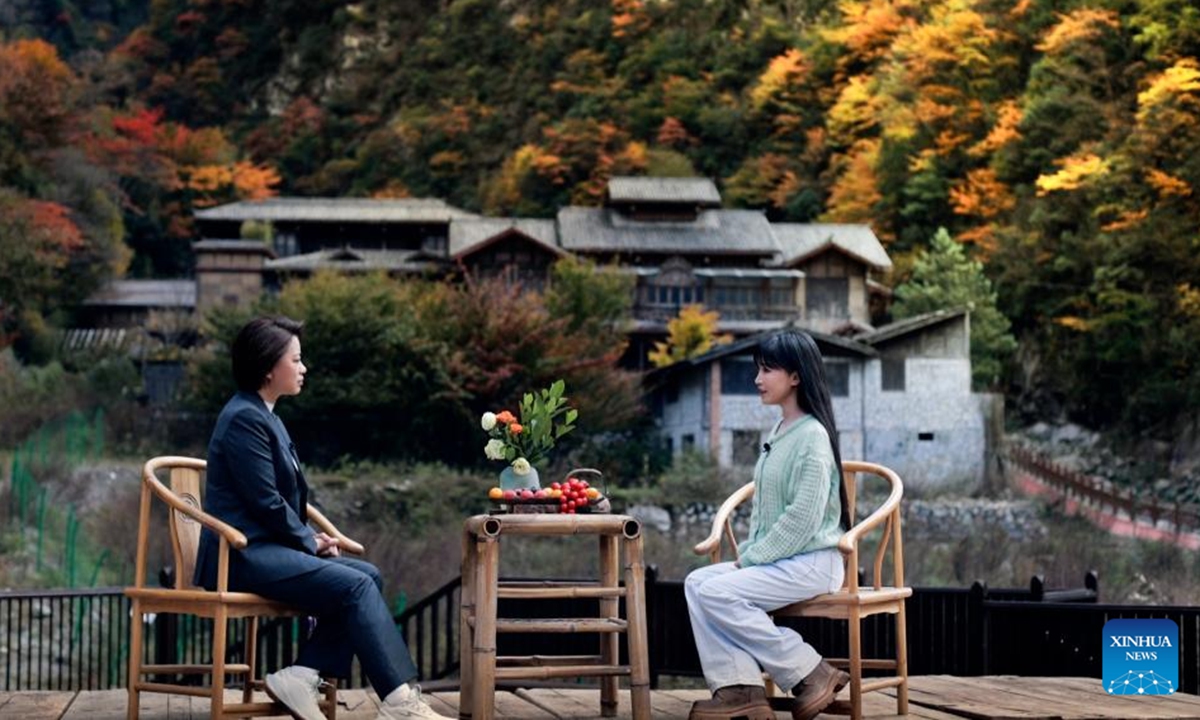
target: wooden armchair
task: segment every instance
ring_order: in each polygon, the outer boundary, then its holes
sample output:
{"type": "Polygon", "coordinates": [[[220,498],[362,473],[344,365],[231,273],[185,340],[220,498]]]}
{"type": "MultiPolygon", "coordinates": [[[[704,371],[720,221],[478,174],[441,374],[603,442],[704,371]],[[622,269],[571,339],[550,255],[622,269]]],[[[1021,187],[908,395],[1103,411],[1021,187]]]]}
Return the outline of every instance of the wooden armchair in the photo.
{"type": "MultiPolygon", "coordinates": [[[[212,719],[289,714],[281,705],[271,702],[254,702],[253,691],[262,687],[255,675],[258,618],[266,616],[305,616],[305,612],[254,594],[228,591],[229,547],[244,548],[248,542],[242,532],[203,512],[200,503],[205,460],[185,457],[166,456],[150,459],[143,468],[138,529],[135,584],[123,592],[132,600],[127,718],[136,720],[139,712],[139,694],[144,691],[211,698],[212,719]],[[143,664],[143,616],[147,613],[189,614],[213,620],[211,664],[143,664]],[[155,497],[169,507],[168,523],[175,566],[175,585],[172,589],[146,586],[146,565],[151,533],[151,505],[155,497]],[[211,592],[191,584],[202,525],[211,529],[219,538],[218,589],[211,592]],[[244,663],[226,663],[227,622],[239,618],[246,620],[244,663]],[[157,675],[211,675],[210,687],[169,684],[142,677],[157,675]],[[225,703],[224,691],[228,675],[243,675],[242,702],[234,704],[225,703]],[[167,470],[169,485],[164,485],[156,474],[167,470]]],[[[307,518],[324,532],[339,539],[341,549],[360,555],[364,547],[341,534],[321,513],[310,505],[307,518]]],[[[320,706],[330,720],[336,719],[336,687],[330,685],[320,706]]]]}
{"type": "MultiPolygon", "coordinates": [[[[847,461],[843,464],[843,478],[848,498],[850,518],[855,518],[857,481],[858,474],[877,476],[890,484],[890,494],[878,508],[843,535],[837,546],[846,563],[845,580],[840,590],[781,608],[771,614],[775,617],[820,617],[848,620],[849,659],[827,659],[836,666],[847,667],[851,678],[849,714],[856,720],[862,717],[862,693],[893,687],[897,687],[897,714],[907,715],[908,696],[905,600],[912,595],[912,589],[904,586],[900,504],[904,487],[896,472],[882,466],[865,462],[847,461]],[[882,613],[895,615],[895,658],[863,659],[861,653],[861,622],[866,617],[882,613]],[[865,535],[878,528],[881,535],[874,559],[873,583],[864,589],[858,585],[859,545],[865,535]],[[895,670],[895,676],[863,681],[863,668],[895,670]],[[884,564],[890,544],[892,583],[888,586],[884,580],[884,564]]],[[[715,514],[711,534],[694,548],[695,554],[708,554],[714,563],[720,561],[722,540],[728,542],[735,557],[737,543],[732,526],[732,515],[737,506],[751,499],[755,486],[751,481],[728,497],[715,514]]],[[[836,703],[825,711],[847,713],[844,704],[836,703]]]]}

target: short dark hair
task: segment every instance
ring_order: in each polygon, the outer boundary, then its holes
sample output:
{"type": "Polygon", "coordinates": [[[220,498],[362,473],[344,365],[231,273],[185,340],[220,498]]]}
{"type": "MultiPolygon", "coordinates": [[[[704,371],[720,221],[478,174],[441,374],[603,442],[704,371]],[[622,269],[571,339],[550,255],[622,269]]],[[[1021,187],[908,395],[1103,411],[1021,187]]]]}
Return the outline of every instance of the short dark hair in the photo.
{"type": "Polygon", "coordinates": [[[285,352],[293,337],[301,337],[303,323],[283,316],[263,316],[251,320],[240,329],[231,347],[231,365],[234,378],[239,390],[247,392],[256,392],[265,384],[267,376],[285,352]]]}

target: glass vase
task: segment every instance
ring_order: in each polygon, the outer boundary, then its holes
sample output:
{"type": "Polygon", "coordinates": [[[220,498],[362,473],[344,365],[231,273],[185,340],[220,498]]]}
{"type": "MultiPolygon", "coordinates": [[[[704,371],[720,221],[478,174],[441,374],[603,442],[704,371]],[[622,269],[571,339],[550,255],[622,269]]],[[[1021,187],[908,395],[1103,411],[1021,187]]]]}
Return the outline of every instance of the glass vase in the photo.
{"type": "Polygon", "coordinates": [[[529,473],[525,475],[518,475],[509,464],[499,474],[500,486],[501,490],[516,490],[528,488],[534,490],[540,489],[538,472],[535,468],[531,468],[529,473]]]}

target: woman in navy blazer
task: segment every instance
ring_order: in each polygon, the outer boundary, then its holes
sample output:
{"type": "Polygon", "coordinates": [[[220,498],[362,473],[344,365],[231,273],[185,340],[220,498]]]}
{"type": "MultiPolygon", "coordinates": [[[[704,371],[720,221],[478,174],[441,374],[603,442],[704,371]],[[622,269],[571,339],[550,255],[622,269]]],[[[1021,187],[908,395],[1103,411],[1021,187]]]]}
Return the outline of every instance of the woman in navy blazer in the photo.
{"type": "MultiPolygon", "coordinates": [[[[273,410],[279,397],[301,393],[307,369],[301,360],[301,323],[282,317],[260,317],[243,326],[231,347],[233,375],[239,389],[221,411],[209,444],[204,510],[245,533],[249,544],[241,551],[230,551],[229,589],[256,593],[309,611],[317,618],[316,628],[293,665],[265,677],[267,692],[301,720],[325,720],[318,706],[320,676],[349,677],[352,657],[357,655],[368,680],[382,699],[379,720],[441,717],[422,699],[415,681],[418,673],[382,595],[382,579],[376,567],[364,561],[341,557],[337,539],[307,526],[308,487],[289,433],[273,410]]],[[[212,590],[216,586],[218,539],[206,528],[201,536],[194,583],[212,590]]]]}

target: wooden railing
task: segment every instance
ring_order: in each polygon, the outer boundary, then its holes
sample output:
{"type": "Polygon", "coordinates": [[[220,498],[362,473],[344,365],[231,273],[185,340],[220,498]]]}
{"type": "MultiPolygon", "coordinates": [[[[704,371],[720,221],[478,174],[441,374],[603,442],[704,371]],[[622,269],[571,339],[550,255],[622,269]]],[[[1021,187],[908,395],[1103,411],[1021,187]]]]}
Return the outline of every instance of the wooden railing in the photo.
{"type": "Polygon", "coordinates": [[[1040,454],[1019,445],[1010,445],[1005,452],[1008,460],[1069,498],[1101,511],[1123,515],[1131,520],[1143,519],[1156,526],[1161,521],[1169,522],[1175,533],[1200,533],[1200,506],[1179,501],[1169,501],[1158,498],[1151,492],[1140,493],[1131,488],[1122,488],[1107,480],[1070,469],[1040,454]]]}
{"type": "MultiPolygon", "coordinates": [[[[908,602],[907,623],[910,674],[1101,677],[1101,632],[1106,621],[1117,618],[1166,618],[1179,626],[1180,689],[1193,694],[1200,690],[1200,607],[1179,607],[1099,604],[1097,578],[1089,575],[1081,588],[1047,589],[1036,576],[1027,588],[989,589],[980,582],[969,588],[916,588],[908,602]]],[[[99,590],[0,593],[0,615],[6,647],[0,691],[109,689],[125,686],[129,603],[116,588],[99,590]],[[79,632],[65,630],[75,624],[79,632]]],[[[395,618],[413,651],[423,682],[454,677],[458,667],[457,609],[460,582],[457,577],[395,618]]],[[[664,675],[699,676],[700,671],[681,581],[658,581],[647,568],[647,613],[652,684],[664,675]]],[[[504,654],[577,654],[594,649],[595,637],[557,635],[547,638],[532,634],[505,636],[504,654]]],[[[818,618],[797,618],[788,621],[825,654],[845,653],[845,624],[818,618]]],[[[171,642],[159,642],[168,623],[159,615],[141,651],[151,658],[189,645],[188,634],[210,631],[199,623],[180,628],[171,642]]],[[[866,656],[888,657],[895,640],[891,623],[870,621],[864,625],[863,651],[866,656]]],[[[546,601],[508,601],[516,605],[503,611],[509,616],[549,617],[587,614],[587,608],[549,606],[546,601]]],[[[260,643],[284,648],[286,637],[303,632],[304,625],[281,624],[260,637],[260,643]]],[[[263,662],[267,672],[290,663],[297,644],[263,662]]],[[[363,678],[356,672],[351,685],[362,686],[363,678]]],[[[595,600],[564,600],[576,604],[595,600]]]]}

